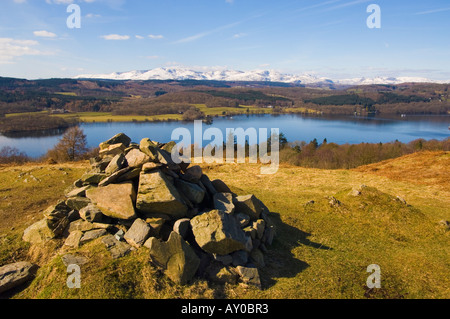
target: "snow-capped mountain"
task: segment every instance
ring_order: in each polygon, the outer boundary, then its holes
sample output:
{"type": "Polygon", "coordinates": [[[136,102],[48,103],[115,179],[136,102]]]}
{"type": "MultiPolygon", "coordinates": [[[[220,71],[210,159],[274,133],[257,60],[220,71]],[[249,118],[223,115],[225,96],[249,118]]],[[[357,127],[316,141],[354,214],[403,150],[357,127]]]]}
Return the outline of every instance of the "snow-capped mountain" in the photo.
{"type": "Polygon", "coordinates": [[[419,82],[438,83],[434,81],[425,78],[413,77],[397,77],[354,78],[348,79],[334,80],[309,74],[302,74],[298,75],[290,74],[284,74],[274,70],[262,70],[244,71],[215,69],[195,70],[184,67],[162,67],[149,70],[140,71],[116,72],[109,74],[86,74],[75,77],[77,79],[100,79],[123,80],[204,80],[227,81],[247,81],[270,82],[277,82],[301,84],[318,84],[323,83],[327,84],[356,85],[385,84],[397,84],[409,82],[419,82]]]}

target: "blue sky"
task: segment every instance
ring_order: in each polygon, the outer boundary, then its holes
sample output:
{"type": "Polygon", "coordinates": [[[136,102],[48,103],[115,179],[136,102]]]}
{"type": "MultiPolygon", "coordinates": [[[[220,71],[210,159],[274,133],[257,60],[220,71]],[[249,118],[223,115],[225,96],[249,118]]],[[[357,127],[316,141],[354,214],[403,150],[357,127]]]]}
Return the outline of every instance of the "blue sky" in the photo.
{"type": "Polygon", "coordinates": [[[142,70],[179,65],[193,68],[212,67],[241,70],[270,69],[288,73],[310,73],[335,79],[367,76],[416,76],[439,80],[450,80],[450,0],[411,1],[403,0],[170,0],[2,0],[0,4],[0,76],[7,76],[29,78],[69,77],[81,74],[110,73],[116,71],[142,70]],[[69,15],[66,10],[71,2],[81,7],[81,29],[68,29],[66,22],[69,15]],[[370,14],[366,10],[370,4],[377,4],[381,9],[381,29],[370,29],[365,22],[370,14]]]}

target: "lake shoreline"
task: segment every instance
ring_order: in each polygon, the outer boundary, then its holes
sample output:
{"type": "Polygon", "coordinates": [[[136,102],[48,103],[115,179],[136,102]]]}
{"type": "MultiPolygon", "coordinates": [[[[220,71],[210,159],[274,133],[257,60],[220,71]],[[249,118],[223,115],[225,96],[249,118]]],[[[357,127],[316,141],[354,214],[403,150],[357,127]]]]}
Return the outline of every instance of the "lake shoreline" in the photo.
{"type": "MultiPolygon", "coordinates": [[[[214,117],[212,123],[203,123],[204,130],[212,126],[221,130],[225,137],[227,128],[255,128],[258,132],[258,128],[278,128],[290,142],[302,141],[309,142],[315,139],[320,143],[325,139],[330,143],[340,144],[384,143],[398,141],[406,143],[421,138],[425,140],[443,140],[449,137],[450,116],[412,116],[403,118],[399,116],[389,117],[370,117],[340,116],[289,114],[251,114],[243,115],[214,117]]],[[[145,136],[149,136],[154,140],[168,142],[172,140],[171,135],[174,130],[181,127],[190,130],[193,137],[193,121],[186,122],[173,120],[165,121],[151,121],[90,122],[83,122],[78,124],[87,136],[89,147],[96,147],[102,140],[106,140],[118,133],[123,132],[138,142],[145,136]]],[[[40,131],[36,134],[25,134],[8,137],[0,135],[0,149],[5,146],[14,147],[27,153],[30,157],[35,158],[43,155],[57,143],[64,132],[60,131],[50,131],[46,137],[44,132],[40,131]]]]}

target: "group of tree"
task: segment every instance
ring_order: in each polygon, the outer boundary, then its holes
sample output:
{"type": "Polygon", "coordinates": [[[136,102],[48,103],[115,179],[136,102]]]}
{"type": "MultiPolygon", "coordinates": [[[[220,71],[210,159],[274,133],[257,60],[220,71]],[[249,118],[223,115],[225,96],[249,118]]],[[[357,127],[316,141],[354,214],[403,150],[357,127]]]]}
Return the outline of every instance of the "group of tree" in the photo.
{"type": "Polygon", "coordinates": [[[340,145],[333,143],[328,143],[326,138],[321,144],[315,139],[308,143],[304,142],[296,142],[285,145],[280,152],[280,161],[286,163],[298,166],[325,169],[349,169],[378,162],[385,160],[399,157],[419,151],[450,151],[450,137],[442,141],[434,140],[427,141],[423,139],[419,139],[408,143],[402,143],[398,141],[387,143],[374,143],[346,144],[340,145]]]}

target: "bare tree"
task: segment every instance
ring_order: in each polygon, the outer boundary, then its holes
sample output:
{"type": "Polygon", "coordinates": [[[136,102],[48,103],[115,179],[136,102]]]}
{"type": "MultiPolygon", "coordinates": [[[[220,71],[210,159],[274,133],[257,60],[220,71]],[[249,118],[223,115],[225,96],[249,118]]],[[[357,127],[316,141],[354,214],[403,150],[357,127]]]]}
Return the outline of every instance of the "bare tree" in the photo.
{"type": "Polygon", "coordinates": [[[50,152],[49,150],[48,156],[59,162],[62,161],[74,161],[82,159],[84,155],[88,152],[86,137],[82,129],[76,126],[67,130],[58,143],[50,152]]]}

